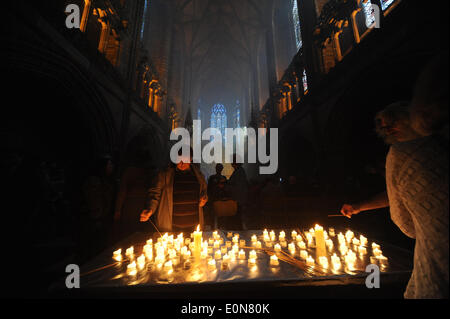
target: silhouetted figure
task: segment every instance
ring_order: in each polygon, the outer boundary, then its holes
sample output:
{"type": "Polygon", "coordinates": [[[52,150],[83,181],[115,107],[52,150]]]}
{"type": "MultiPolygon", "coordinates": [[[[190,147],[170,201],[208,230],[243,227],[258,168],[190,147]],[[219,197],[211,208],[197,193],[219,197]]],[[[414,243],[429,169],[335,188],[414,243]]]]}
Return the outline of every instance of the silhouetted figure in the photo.
{"type": "Polygon", "coordinates": [[[209,177],[208,182],[208,196],[209,202],[213,202],[213,201],[222,199],[226,197],[225,186],[225,185],[227,181],[226,177],[222,175],[222,172],[224,168],[222,164],[221,165],[220,163],[216,165],[216,174],[209,177]]]}
{"type": "Polygon", "coordinates": [[[232,199],[236,201],[238,205],[238,210],[237,215],[232,218],[239,220],[239,223],[235,223],[236,227],[236,231],[240,229],[245,230],[247,229],[246,222],[246,210],[248,202],[248,182],[246,173],[243,167],[242,168],[242,163],[238,163],[236,154],[234,154],[232,166],[234,171],[226,185],[226,191],[230,194],[232,199]]]}
{"type": "Polygon", "coordinates": [[[156,175],[156,170],[152,165],[152,158],[149,150],[144,148],[136,151],[133,165],[125,169],[120,181],[119,191],[117,197],[114,217],[115,239],[122,239],[136,232],[144,230],[143,226],[139,221],[140,215],[146,206],[148,189],[156,175]]]}

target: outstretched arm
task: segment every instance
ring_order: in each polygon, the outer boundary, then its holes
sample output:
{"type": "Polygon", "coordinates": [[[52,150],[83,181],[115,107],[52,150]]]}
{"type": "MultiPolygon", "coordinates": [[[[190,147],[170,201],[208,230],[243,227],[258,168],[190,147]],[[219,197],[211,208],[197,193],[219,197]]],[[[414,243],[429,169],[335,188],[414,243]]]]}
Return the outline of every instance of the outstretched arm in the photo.
{"type": "Polygon", "coordinates": [[[341,213],[345,216],[349,218],[360,213],[360,212],[378,209],[389,207],[389,201],[388,196],[386,190],[365,201],[359,203],[351,204],[344,204],[341,209],[341,213]]]}

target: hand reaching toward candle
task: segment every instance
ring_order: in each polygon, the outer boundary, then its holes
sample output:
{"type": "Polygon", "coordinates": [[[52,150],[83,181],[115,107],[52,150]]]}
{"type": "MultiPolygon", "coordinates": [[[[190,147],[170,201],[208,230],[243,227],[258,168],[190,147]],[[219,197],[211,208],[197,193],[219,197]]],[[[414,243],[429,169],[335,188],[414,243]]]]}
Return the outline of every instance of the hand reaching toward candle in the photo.
{"type": "Polygon", "coordinates": [[[350,218],[354,215],[356,215],[360,213],[361,211],[359,208],[359,206],[355,204],[344,204],[341,209],[340,213],[348,218],[350,218]]]}
{"type": "Polygon", "coordinates": [[[204,207],[206,205],[207,201],[207,197],[202,197],[200,200],[199,205],[200,207],[204,207]]]}
{"type": "Polygon", "coordinates": [[[143,210],[140,216],[140,221],[143,222],[147,222],[153,213],[153,211],[151,210],[143,210]]]}

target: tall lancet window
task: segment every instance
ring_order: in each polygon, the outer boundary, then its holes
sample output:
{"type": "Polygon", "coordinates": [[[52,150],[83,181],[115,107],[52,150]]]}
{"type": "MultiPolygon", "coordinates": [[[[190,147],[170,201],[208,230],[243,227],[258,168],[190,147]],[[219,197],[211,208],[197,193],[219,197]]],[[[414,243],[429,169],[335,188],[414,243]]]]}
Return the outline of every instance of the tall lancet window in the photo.
{"type": "Polygon", "coordinates": [[[302,80],[303,84],[304,93],[306,94],[307,93],[309,88],[308,87],[308,79],[307,75],[306,70],[303,70],[302,80]]]}
{"type": "Polygon", "coordinates": [[[215,104],[212,109],[211,116],[211,128],[215,128],[219,130],[221,132],[223,139],[225,136],[225,130],[227,126],[227,119],[226,110],[223,104],[215,104]]]}
{"type": "Polygon", "coordinates": [[[395,0],[381,0],[381,6],[383,11],[387,10],[395,0]]]}
{"type": "Polygon", "coordinates": [[[299,13],[297,0],[292,0],[292,14],[294,31],[297,50],[299,50],[302,46],[301,28],[300,25],[299,13]]]}
{"type": "Polygon", "coordinates": [[[365,14],[366,24],[367,27],[372,26],[376,21],[374,9],[373,9],[371,0],[362,0],[362,6],[365,14]]]}
{"type": "Polygon", "coordinates": [[[148,5],[149,0],[145,0],[144,3],[144,8],[143,12],[141,28],[140,33],[141,42],[143,40],[145,28],[146,20],[147,19],[148,5]]]}
{"type": "Polygon", "coordinates": [[[235,108],[234,123],[234,128],[240,128],[240,101],[238,100],[237,99],[235,108]]]}

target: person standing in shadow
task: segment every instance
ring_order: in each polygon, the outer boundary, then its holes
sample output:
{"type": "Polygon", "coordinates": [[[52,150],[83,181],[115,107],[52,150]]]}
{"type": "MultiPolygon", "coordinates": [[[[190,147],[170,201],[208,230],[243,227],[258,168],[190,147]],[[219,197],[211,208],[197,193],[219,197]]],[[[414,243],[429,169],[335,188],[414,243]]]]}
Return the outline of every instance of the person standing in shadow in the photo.
{"type": "Polygon", "coordinates": [[[113,240],[119,240],[129,236],[136,232],[145,231],[142,224],[139,221],[140,215],[145,206],[147,198],[147,192],[156,174],[156,169],[152,164],[152,157],[149,149],[141,146],[136,152],[132,164],[124,170],[121,179],[115,207],[114,220],[113,240]]]}

